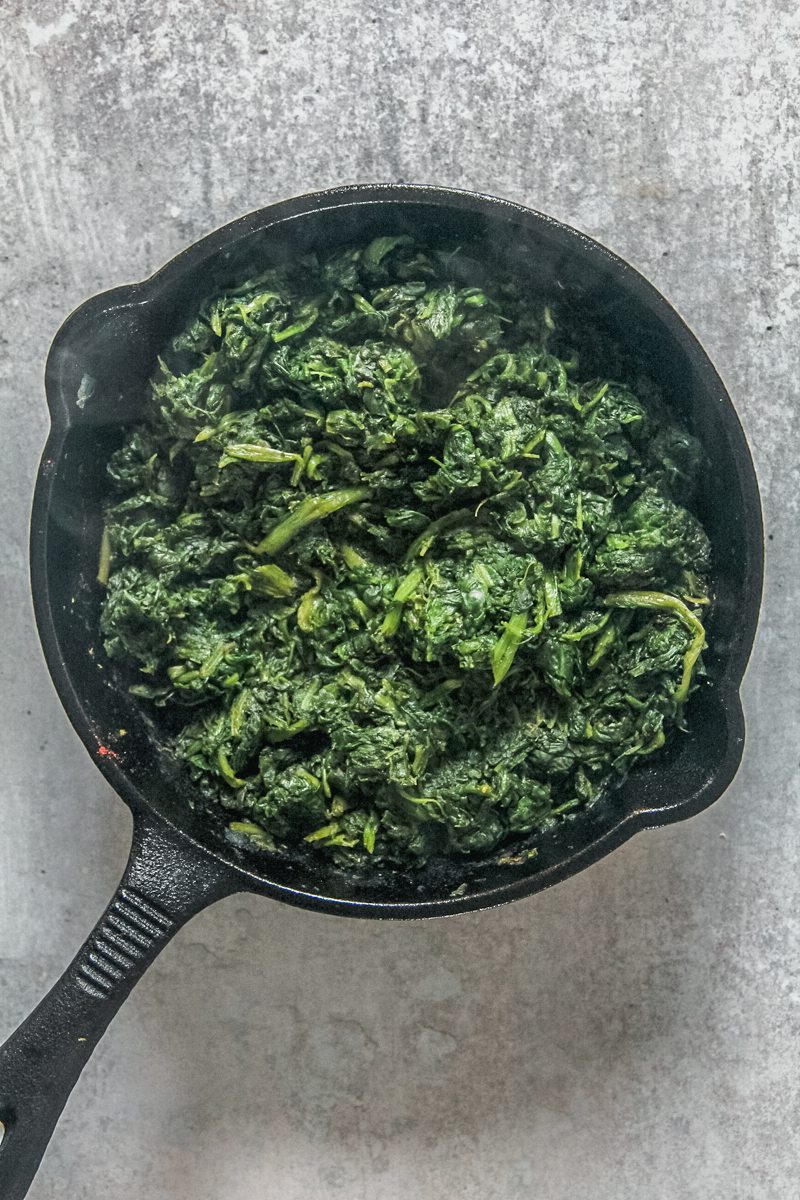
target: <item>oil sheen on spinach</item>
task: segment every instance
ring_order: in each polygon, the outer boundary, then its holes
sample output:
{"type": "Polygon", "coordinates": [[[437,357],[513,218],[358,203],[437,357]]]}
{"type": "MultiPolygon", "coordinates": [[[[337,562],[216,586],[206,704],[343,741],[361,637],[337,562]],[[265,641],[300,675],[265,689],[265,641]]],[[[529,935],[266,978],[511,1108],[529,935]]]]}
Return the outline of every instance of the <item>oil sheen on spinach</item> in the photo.
{"type": "Polygon", "coordinates": [[[153,706],[169,706],[172,751],[188,765],[204,803],[225,808],[232,834],[267,849],[302,843],[344,864],[420,865],[435,856],[502,855],[591,801],[682,724],[683,707],[701,670],[710,542],[689,508],[701,462],[700,447],[655,398],[613,379],[590,377],[553,315],[512,281],[487,283],[485,270],[464,254],[430,251],[406,236],[384,236],[363,246],[263,273],[213,299],[173,343],[152,379],[147,417],[113,456],[101,575],[106,589],[101,625],[108,654],[137,673],[133,691],[153,706]]]}

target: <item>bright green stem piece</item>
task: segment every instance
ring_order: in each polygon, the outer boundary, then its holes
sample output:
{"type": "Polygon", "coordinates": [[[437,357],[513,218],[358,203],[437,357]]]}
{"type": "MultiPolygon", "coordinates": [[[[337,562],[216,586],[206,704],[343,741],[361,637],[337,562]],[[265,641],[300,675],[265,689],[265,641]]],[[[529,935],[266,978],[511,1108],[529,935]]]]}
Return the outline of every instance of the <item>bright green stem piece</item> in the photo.
{"type": "Polygon", "coordinates": [[[365,487],[357,487],[337,490],[307,497],[268,533],[256,547],[256,553],[274,555],[286,547],[302,529],[315,522],[323,519],[347,506],[367,498],[370,494],[370,489],[365,487]]]}
{"type": "Polygon", "coordinates": [[[685,656],[681,681],[673,694],[676,702],[682,704],[687,698],[695,665],[699,656],[706,644],[704,626],[697,616],[693,613],[681,599],[670,594],[654,591],[632,591],[612,594],[605,598],[604,603],[610,607],[658,609],[674,613],[694,636],[685,656]]]}

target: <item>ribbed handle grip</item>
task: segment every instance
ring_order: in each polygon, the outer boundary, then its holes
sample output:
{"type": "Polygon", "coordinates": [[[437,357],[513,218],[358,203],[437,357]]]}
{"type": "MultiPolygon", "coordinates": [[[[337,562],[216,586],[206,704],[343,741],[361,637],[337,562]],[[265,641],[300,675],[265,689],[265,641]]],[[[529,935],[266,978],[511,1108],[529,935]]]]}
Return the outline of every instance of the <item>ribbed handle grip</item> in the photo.
{"type": "Polygon", "coordinates": [[[24,1200],[65,1103],[83,1068],[116,1012],[155,957],[184,923],[204,907],[236,889],[236,880],[227,868],[149,819],[136,819],[130,860],[116,893],[83,947],[50,992],[0,1049],[0,1116],[5,1132],[0,1147],[0,1200],[24,1200]]]}

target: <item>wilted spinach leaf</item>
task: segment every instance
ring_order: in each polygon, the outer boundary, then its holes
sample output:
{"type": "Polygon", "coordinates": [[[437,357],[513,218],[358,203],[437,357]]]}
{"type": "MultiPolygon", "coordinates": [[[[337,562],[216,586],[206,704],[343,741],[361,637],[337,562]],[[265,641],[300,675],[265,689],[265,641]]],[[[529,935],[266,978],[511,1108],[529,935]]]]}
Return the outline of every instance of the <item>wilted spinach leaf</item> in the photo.
{"type": "Polygon", "coordinates": [[[229,809],[233,833],[267,849],[301,841],[349,866],[373,862],[412,867],[438,855],[487,854],[588,804],[682,723],[683,706],[695,683],[706,638],[698,612],[708,603],[709,540],[688,507],[703,460],[699,446],[656,399],[639,397],[622,381],[581,376],[578,354],[562,343],[550,309],[535,313],[525,287],[510,280],[491,287],[471,258],[429,250],[406,236],[388,235],[320,261],[313,258],[256,277],[214,298],[170,347],[152,379],[147,420],[131,432],[109,465],[111,488],[99,573],[107,587],[101,625],[108,654],[137,672],[133,692],[181,718],[171,748],[188,765],[206,802],[229,809]]]}

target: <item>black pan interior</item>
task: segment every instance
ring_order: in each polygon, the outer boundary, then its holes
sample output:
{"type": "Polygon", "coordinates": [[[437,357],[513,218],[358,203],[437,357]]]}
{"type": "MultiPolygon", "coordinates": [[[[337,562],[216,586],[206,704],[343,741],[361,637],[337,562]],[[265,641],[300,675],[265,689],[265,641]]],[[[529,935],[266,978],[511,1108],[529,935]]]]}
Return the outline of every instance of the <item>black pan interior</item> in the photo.
{"type": "Polygon", "coordinates": [[[666,302],[624,263],[572,230],[514,206],[435,190],[356,189],[251,215],[197,244],[145,284],[118,289],[88,302],[68,320],[53,345],[46,375],[54,428],[43,461],[34,516],[33,557],[35,600],[46,657],[67,710],[84,742],[130,805],[151,808],[259,884],[293,902],[331,907],[353,904],[362,913],[441,902],[456,889],[489,903],[507,891],[530,891],[572,872],[629,835],[636,823],[653,824],[693,813],[715,799],[730,779],[741,755],[742,734],[738,687],[753,635],[760,593],[760,520],[750,457],[732,406],[705,355],[666,302]],[[96,629],[102,592],[95,582],[107,459],[139,412],[156,356],[208,295],[275,262],[398,231],[409,231],[433,244],[465,247],[495,275],[521,275],[530,285],[532,304],[549,297],[567,311],[577,327],[593,331],[630,365],[657,381],[666,400],[704,443],[710,465],[696,506],[714,544],[714,596],[706,681],[689,705],[689,735],[674,736],[655,760],[639,767],[607,798],[538,839],[539,856],[526,866],[499,866],[494,862],[439,862],[412,876],[382,872],[356,877],[320,863],[312,851],[276,856],[233,846],[218,815],[193,812],[194,789],[185,774],[162,749],[150,714],[135,701],[105,657],[96,629]]]}

